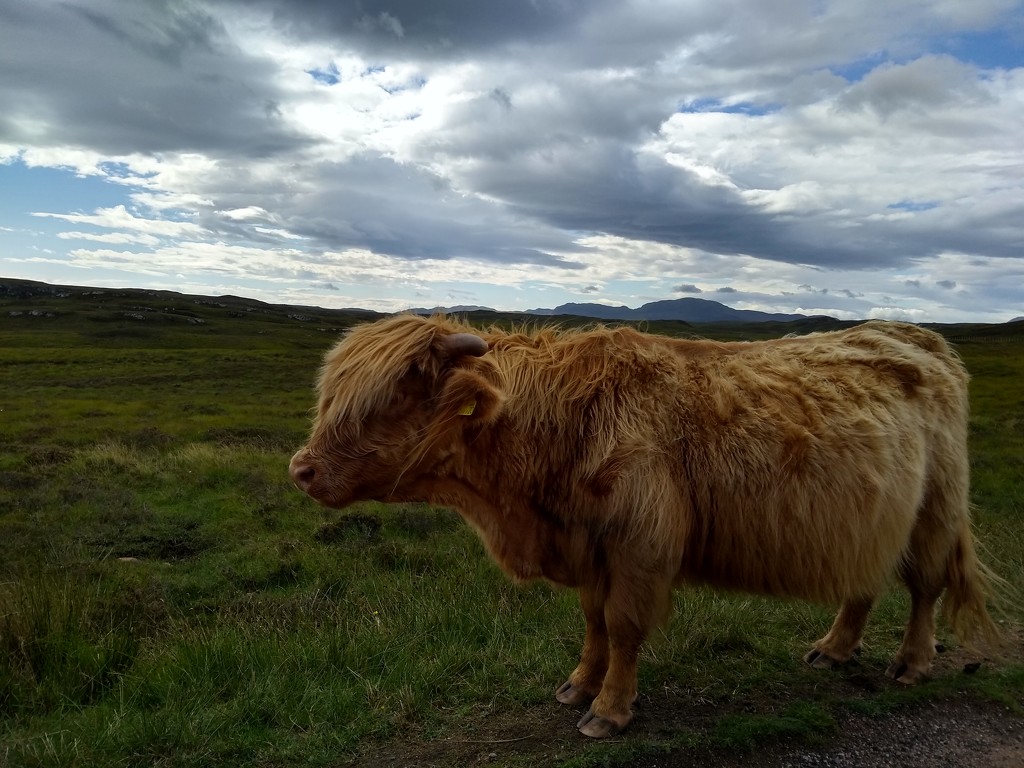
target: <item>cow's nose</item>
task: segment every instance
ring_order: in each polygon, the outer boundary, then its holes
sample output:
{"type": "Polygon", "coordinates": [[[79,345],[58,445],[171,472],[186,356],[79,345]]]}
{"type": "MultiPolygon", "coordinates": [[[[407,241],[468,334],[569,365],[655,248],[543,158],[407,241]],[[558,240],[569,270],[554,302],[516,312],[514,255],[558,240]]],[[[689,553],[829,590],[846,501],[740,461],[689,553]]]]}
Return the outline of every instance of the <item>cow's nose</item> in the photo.
{"type": "Polygon", "coordinates": [[[316,476],[316,471],[314,467],[309,464],[300,462],[298,463],[292,462],[290,466],[290,473],[293,481],[298,488],[305,492],[308,492],[316,476]]]}

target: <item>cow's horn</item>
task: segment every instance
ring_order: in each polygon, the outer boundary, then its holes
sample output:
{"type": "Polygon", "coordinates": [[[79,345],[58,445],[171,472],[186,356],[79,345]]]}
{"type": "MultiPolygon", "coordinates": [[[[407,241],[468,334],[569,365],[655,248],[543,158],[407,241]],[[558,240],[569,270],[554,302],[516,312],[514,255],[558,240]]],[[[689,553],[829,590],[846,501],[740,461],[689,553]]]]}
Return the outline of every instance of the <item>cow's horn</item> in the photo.
{"type": "Polygon", "coordinates": [[[488,350],[488,344],[484,339],[476,335],[469,333],[455,333],[446,336],[444,339],[444,347],[447,353],[451,357],[455,357],[465,355],[469,355],[478,357],[484,355],[488,350]]]}

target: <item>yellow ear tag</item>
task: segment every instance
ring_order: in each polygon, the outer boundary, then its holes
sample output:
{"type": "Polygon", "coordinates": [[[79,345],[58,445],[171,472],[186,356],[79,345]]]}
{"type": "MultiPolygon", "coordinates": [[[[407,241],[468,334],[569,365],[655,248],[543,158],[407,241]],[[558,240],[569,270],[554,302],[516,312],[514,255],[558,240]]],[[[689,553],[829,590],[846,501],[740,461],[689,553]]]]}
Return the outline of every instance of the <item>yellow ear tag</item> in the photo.
{"type": "Polygon", "coordinates": [[[475,410],[476,404],[476,399],[468,401],[458,409],[458,414],[464,416],[469,416],[473,414],[475,410]]]}

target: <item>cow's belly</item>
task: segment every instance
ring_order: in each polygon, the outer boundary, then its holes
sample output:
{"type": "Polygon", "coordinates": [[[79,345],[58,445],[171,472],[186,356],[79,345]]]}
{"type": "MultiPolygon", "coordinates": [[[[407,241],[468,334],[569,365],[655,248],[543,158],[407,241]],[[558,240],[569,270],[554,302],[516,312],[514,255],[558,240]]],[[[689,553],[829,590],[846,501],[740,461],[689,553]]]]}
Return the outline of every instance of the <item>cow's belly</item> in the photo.
{"type": "Polygon", "coordinates": [[[708,479],[689,496],[691,522],[679,569],[679,578],[764,594],[791,596],[832,603],[849,598],[875,595],[887,585],[905,553],[922,504],[927,470],[927,447],[922,431],[912,428],[883,430],[881,422],[864,419],[835,426],[836,435],[811,441],[798,459],[768,451],[738,450],[728,472],[707,472],[708,479]]]}
{"type": "Polygon", "coordinates": [[[679,579],[767,595],[790,596],[833,604],[850,597],[877,595],[888,584],[905,553],[915,521],[918,502],[910,493],[906,499],[894,499],[892,504],[879,503],[874,509],[831,508],[827,506],[809,506],[804,510],[774,509],[769,505],[753,506],[696,525],[680,562],[679,579]]]}

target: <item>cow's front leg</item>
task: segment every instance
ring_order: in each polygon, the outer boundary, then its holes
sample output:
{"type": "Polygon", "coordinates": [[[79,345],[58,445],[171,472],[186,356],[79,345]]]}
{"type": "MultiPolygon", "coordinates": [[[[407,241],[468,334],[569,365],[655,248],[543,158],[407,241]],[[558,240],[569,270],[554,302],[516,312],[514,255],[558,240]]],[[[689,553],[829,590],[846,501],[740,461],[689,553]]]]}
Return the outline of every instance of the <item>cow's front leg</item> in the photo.
{"type": "Polygon", "coordinates": [[[589,710],[577,725],[580,732],[589,737],[602,738],[614,735],[626,727],[633,718],[631,706],[637,696],[637,659],[644,635],[639,626],[619,615],[609,622],[610,649],[608,670],[599,694],[593,701],[589,710]]]}
{"type": "Polygon", "coordinates": [[[580,662],[569,678],[556,692],[555,696],[560,703],[574,706],[588,704],[601,692],[602,682],[608,669],[609,645],[605,616],[605,591],[598,586],[584,586],[579,589],[579,597],[586,621],[586,634],[580,662]]]}
{"type": "Polygon", "coordinates": [[[651,628],[667,615],[671,588],[670,581],[652,573],[629,572],[615,574],[609,595],[603,608],[608,637],[608,667],[599,693],[577,727],[586,736],[600,738],[614,735],[626,727],[633,719],[632,706],[637,697],[637,660],[641,646],[651,628]]]}

